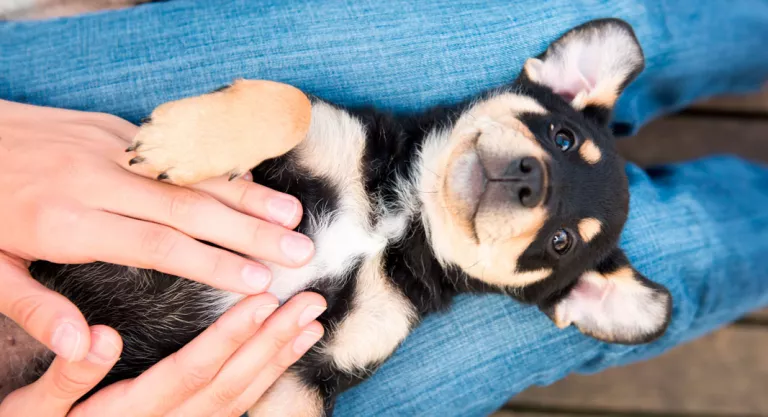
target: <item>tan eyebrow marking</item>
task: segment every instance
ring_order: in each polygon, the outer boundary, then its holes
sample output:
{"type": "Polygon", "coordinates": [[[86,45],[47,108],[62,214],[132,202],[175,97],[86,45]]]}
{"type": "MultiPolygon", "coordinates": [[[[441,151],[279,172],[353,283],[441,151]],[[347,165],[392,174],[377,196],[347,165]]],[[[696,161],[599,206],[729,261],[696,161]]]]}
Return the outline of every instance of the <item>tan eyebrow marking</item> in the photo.
{"type": "Polygon", "coordinates": [[[582,158],[588,163],[593,165],[600,161],[602,154],[600,150],[591,139],[586,139],[582,144],[579,149],[579,153],[582,158]]]}
{"type": "Polygon", "coordinates": [[[581,237],[584,242],[589,242],[601,231],[602,225],[600,221],[594,218],[585,218],[579,222],[578,226],[578,230],[581,237]]]}

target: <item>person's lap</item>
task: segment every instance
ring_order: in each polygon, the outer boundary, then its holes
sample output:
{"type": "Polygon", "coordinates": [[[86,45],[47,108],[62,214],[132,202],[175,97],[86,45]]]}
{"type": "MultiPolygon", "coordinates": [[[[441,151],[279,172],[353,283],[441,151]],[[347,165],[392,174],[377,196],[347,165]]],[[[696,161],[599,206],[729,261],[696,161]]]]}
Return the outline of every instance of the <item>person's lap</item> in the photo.
{"type": "MultiPolygon", "coordinates": [[[[54,106],[113,113],[134,121],[146,116],[157,103],[208,91],[239,77],[276,79],[344,105],[371,104],[394,110],[417,110],[439,103],[452,102],[513,79],[527,57],[537,54],[566,29],[596,17],[621,17],[633,24],[646,53],[647,69],[620,100],[615,119],[633,130],[653,117],[713,94],[754,90],[768,77],[768,55],[759,52],[768,39],[768,1],[758,0],[703,5],[695,0],[668,3],[655,1],[424,1],[202,2],[179,0],[127,10],[44,22],[0,24],[0,98],[54,106]]],[[[497,408],[509,397],[533,384],[548,384],[572,372],[590,372],[651,357],[711,330],[768,303],[768,240],[768,168],[732,158],[712,158],[661,169],[643,170],[629,164],[632,197],[630,217],[621,244],[640,272],[670,288],[676,305],[669,333],[656,343],[634,347],[602,344],[571,330],[559,331],[541,313],[498,296],[461,296],[452,312],[428,318],[371,379],[340,397],[336,415],[483,415],[497,408]]]]}

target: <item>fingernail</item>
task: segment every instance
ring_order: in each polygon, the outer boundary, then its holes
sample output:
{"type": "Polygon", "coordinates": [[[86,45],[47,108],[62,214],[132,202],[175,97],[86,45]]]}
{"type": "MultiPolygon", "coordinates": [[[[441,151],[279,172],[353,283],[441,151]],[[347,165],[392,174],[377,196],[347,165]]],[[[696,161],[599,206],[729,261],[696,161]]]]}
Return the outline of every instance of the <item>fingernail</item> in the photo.
{"type": "Polygon", "coordinates": [[[311,240],[305,236],[299,234],[295,234],[287,234],[282,237],[280,243],[281,249],[286,256],[296,263],[303,263],[312,255],[314,246],[311,240]]]}
{"type": "Polygon", "coordinates": [[[298,323],[299,327],[303,327],[307,325],[321,315],[327,308],[323,306],[309,305],[311,306],[307,306],[300,316],[298,323]]]}
{"type": "Polygon", "coordinates": [[[322,335],[311,331],[305,331],[298,336],[294,342],[293,347],[294,352],[298,354],[302,354],[309,350],[313,345],[319,341],[322,335]]]}
{"type": "Polygon", "coordinates": [[[269,305],[265,305],[258,307],[254,314],[253,313],[253,318],[256,323],[260,324],[266,320],[277,308],[279,304],[271,304],[269,305]]]}
{"type": "Polygon", "coordinates": [[[266,291],[270,282],[270,273],[268,269],[262,266],[246,265],[242,271],[242,277],[245,283],[254,290],[260,292],[266,291]]]}
{"type": "Polygon", "coordinates": [[[253,177],[251,172],[250,171],[243,174],[241,178],[246,181],[252,182],[253,181],[253,177]]]}
{"type": "Polygon", "coordinates": [[[117,345],[112,342],[109,337],[107,337],[99,332],[93,331],[91,334],[91,349],[85,358],[91,362],[97,364],[105,364],[112,363],[118,355],[120,350],[117,345]]]}
{"type": "Polygon", "coordinates": [[[280,197],[275,197],[269,200],[267,204],[267,209],[272,220],[284,226],[286,226],[293,222],[295,216],[298,210],[298,203],[294,200],[286,197],[278,196],[280,197]]]}
{"type": "Polygon", "coordinates": [[[57,355],[62,357],[69,361],[73,360],[82,342],[82,338],[80,333],[72,323],[64,322],[55,330],[52,340],[52,346],[53,350],[57,355]]]}

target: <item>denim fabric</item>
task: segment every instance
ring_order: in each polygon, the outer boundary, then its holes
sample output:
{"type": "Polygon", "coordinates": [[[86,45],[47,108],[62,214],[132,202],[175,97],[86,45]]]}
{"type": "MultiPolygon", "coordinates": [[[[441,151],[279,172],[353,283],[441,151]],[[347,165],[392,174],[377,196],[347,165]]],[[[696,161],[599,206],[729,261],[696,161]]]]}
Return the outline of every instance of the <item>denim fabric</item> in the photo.
{"type": "MultiPolygon", "coordinates": [[[[724,2],[638,0],[466,1],[449,0],[227,1],[174,1],[125,10],[42,22],[0,23],[0,98],[45,105],[114,113],[136,122],[160,102],[209,91],[238,77],[267,78],[287,82],[332,101],[349,105],[367,103],[394,110],[416,110],[440,103],[450,103],[513,79],[526,58],[539,53],[564,30],[597,17],[621,17],[633,24],[647,57],[647,69],[620,100],[615,119],[636,128],[654,117],[715,93],[752,91],[768,78],[768,0],[724,2]]],[[[340,397],[337,416],[485,415],[531,384],[549,384],[571,372],[591,372],[655,356],[674,346],[700,336],[768,302],[768,167],[733,158],[718,157],[649,170],[628,165],[631,186],[631,213],[621,244],[636,267],[648,277],[669,286],[675,301],[672,325],[664,338],[650,345],[631,347],[599,343],[571,329],[557,330],[542,313],[499,296],[461,296],[450,313],[429,317],[370,380],[340,397]]]]}

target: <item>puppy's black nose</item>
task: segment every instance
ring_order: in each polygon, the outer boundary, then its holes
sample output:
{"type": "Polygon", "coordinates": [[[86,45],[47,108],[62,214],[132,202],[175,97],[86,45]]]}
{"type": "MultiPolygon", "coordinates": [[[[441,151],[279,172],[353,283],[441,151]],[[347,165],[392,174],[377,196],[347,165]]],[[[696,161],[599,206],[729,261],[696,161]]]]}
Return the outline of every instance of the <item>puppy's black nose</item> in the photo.
{"type": "Polygon", "coordinates": [[[514,199],[520,202],[524,207],[531,208],[536,207],[541,201],[544,195],[545,187],[544,181],[545,177],[544,167],[540,161],[533,157],[524,157],[512,161],[505,171],[503,175],[499,180],[504,181],[507,188],[512,194],[514,199]]]}

